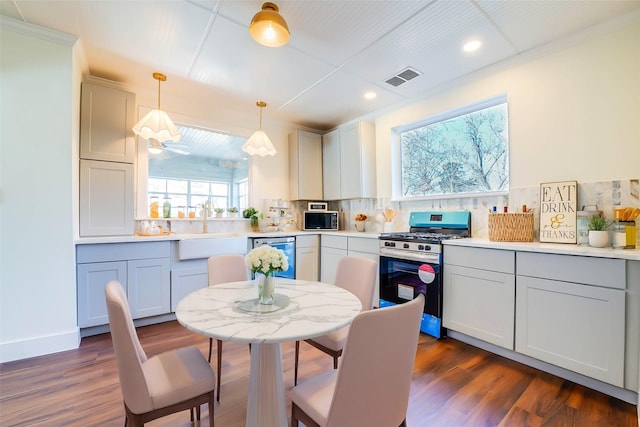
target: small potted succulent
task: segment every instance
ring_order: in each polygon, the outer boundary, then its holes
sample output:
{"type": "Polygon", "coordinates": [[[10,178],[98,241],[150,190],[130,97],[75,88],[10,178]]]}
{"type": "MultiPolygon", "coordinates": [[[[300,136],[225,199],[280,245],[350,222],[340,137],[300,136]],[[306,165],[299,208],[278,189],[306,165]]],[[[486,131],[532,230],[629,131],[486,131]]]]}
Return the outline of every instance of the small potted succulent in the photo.
{"type": "Polygon", "coordinates": [[[609,235],[607,229],[610,225],[607,221],[605,217],[598,215],[593,215],[589,221],[588,227],[589,231],[588,238],[590,246],[595,247],[601,248],[607,246],[609,243],[609,235]]]}
{"type": "Polygon", "coordinates": [[[224,209],[222,208],[215,208],[214,211],[216,215],[214,215],[218,218],[222,217],[223,213],[224,213],[224,209]]]}
{"type": "Polygon", "coordinates": [[[236,217],[238,212],[238,208],[236,207],[231,207],[227,209],[228,214],[229,212],[229,217],[234,218],[236,217]]]}
{"type": "Polygon", "coordinates": [[[361,232],[365,231],[365,223],[367,219],[368,218],[366,214],[365,214],[360,213],[355,216],[355,224],[354,224],[357,231],[361,232]]]}

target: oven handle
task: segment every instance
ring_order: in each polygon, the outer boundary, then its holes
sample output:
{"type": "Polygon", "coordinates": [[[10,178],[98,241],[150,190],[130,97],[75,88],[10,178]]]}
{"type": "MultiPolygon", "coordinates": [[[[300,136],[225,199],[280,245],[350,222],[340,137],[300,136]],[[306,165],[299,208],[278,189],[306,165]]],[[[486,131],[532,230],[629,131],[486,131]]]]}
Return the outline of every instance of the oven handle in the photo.
{"type": "Polygon", "coordinates": [[[416,253],[414,252],[401,250],[384,248],[380,248],[379,253],[381,256],[385,256],[403,260],[403,259],[410,260],[425,262],[435,264],[439,264],[440,258],[440,254],[434,254],[416,253]]]}

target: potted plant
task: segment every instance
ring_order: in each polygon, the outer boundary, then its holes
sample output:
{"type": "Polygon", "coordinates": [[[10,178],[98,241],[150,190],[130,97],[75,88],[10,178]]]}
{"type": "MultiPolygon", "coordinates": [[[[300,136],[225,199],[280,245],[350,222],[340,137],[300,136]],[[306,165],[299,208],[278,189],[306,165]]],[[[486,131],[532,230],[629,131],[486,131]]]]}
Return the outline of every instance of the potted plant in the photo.
{"type": "Polygon", "coordinates": [[[258,231],[260,230],[259,225],[259,219],[263,219],[263,214],[254,208],[253,207],[249,207],[243,211],[243,217],[249,219],[250,219],[250,224],[253,231],[258,231]]]}
{"type": "Polygon", "coordinates": [[[216,215],[218,218],[222,217],[224,210],[223,208],[215,208],[214,211],[216,215]]]}
{"type": "Polygon", "coordinates": [[[607,221],[606,218],[599,215],[594,215],[590,218],[588,226],[589,232],[588,236],[589,246],[601,248],[607,246],[609,243],[609,237],[607,229],[610,225],[607,221]]]}
{"type": "Polygon", "coordinates": [[[229,213],[229,217],[233,218],[237,216],[238,210],[238,208],[236,207],[231,207],[227,209],[228,213],[229,213]]]}
{"type": "Polygon", "coordinates": [[[355,227],[357,231],[362,232],[365,230],[365,223],[367,219],[368,218],[366,214],[365,214],[360,213],[355,216],[355,227]]]}

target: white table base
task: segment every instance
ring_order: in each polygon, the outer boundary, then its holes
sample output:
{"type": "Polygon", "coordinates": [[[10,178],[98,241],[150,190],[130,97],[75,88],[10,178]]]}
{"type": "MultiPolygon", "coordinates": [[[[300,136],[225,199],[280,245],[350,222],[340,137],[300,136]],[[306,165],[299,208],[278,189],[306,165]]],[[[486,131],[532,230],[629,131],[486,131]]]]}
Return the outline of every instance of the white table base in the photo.
{"type": "Polygon", "coordinates": [[[251,344],[251,357],[249,386],[247,406],[246,427],[287,427],[288,423],[287,418],[282,366],[281,347],[280,343],[268,344],[255,344],[251,344]]]}

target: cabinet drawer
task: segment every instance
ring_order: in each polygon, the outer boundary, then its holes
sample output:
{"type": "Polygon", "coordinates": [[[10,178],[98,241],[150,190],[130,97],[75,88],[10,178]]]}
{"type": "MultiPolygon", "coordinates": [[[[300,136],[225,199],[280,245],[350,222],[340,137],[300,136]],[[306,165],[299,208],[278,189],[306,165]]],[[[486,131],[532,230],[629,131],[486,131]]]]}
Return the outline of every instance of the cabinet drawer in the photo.
{"type": "Polygon", "coordinates": [[[348,245],[346,236],[322,235],[321,238],[321,247],[328,247],[347,250],[348,245]]]}
{"type": "Polygon", "coordinates": [[[370,238],[348,237],[348,248],[349,252],[354,251],[370,253],[375,254],[379,254],[379,240],[376,238],[370,238]]]}
{"type": "Polygon", "coordinates": [[[312,235],[300,235],[296,236],[296,247],[299,248],[313,247],[318,248],[320,239],[318,234],[314,234],[312,235]]]}
{"type": "Polygon", "coordinates": [[[511,274],[515,274],[515,252],[513,251],[492,249],[464,247],[444,245],[443,254],[443,262],[447,264],[511,274]]]}
{"type": "Polygon", "coordinates": [[[625,260],[604,258],[550,254],[523,252],[517,252],[517,275],[534,277],[599,286],[618,289],[625,289],[626,285],[625,268],[625,260]]]}
{"type": "Polygon", "coordinates": [[[163,241],[159,242],[120,243],[77,245],[77,258],[76,262],[79,264],[84,263],[114,261],[137,259],[165,258],[170,256],[170,241],[163,241]]]}

